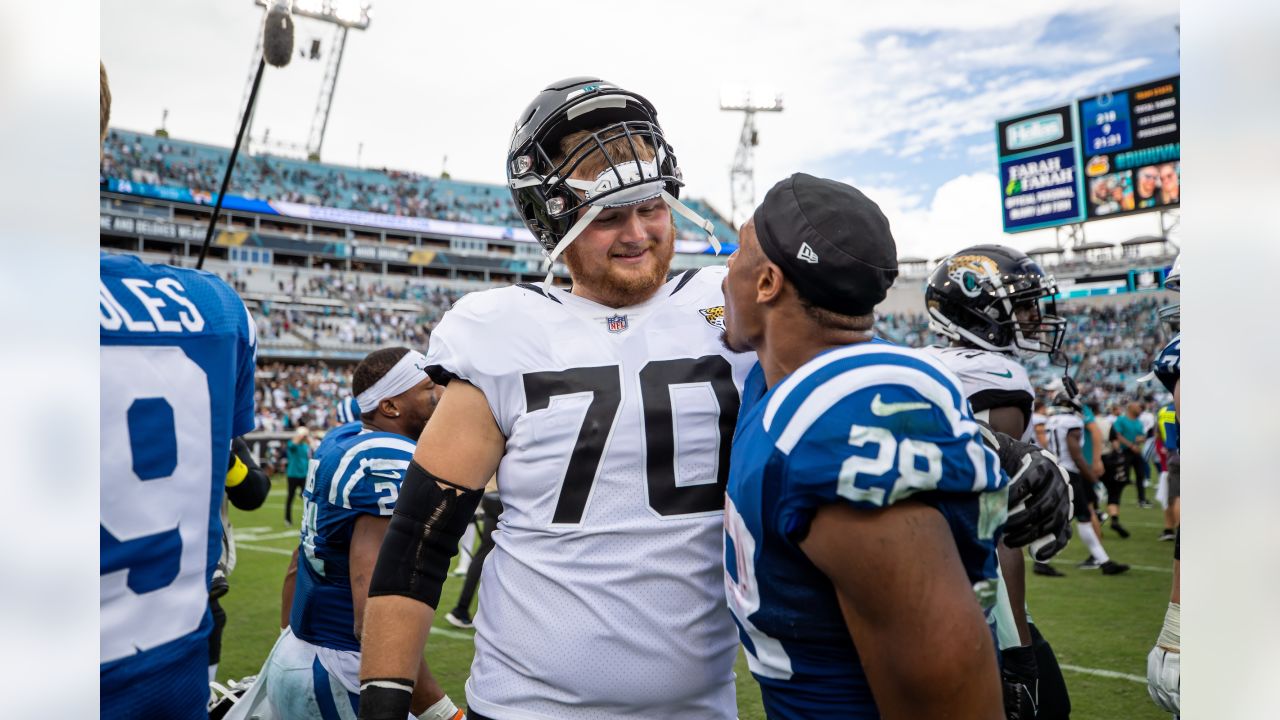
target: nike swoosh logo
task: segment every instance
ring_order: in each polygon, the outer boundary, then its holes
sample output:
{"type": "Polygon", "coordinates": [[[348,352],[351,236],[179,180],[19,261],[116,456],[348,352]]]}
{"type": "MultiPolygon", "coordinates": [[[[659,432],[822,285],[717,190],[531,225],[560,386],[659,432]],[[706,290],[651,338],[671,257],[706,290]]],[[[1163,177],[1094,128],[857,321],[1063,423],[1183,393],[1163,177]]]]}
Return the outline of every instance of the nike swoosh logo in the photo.
{"type": "Polygon", "coordinates": [[[901,412],[931,409],[934,405],[924,402],[914,402],[884,403],[879,393],[873,399],[871,405],[871,410],[873,414],[879,417],[887,417],[901,412]]]}
{"type": "Polygon", "coordinates": [[[987,374],[1008,379],[1012,378],[1012,370],[1007,370],[1003,373],[997,373],[989,371],[983,371],[987,374]]]}

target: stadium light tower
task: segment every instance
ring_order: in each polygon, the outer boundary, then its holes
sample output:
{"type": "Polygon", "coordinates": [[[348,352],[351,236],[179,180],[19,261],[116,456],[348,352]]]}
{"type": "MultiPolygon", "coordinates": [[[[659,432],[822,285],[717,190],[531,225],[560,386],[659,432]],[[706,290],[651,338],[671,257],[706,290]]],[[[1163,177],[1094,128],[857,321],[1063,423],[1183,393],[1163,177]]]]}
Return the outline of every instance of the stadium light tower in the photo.
{"type": "Polygon", "coordinates": [[[755,128],[755,114],[759,112],[781,112],[783,108],[782,96],[776,93],[770,102],[755,102],[749,92],[735,98],[727,99],[722,95],[720,106],[721,111],[740,112],[744,113],[744,121],[730,174],[731,188],[731,214],[735,227],[741,227],[754,207],[754,148],[758,143],[758,134],[755,128]]]}
{"type": "MultiPolygon", "coordinates": [[[[350,29],[366,30],[370,23],[372,3],[368,0],[292,0],[292,11],[294,16],[315,19],[335,26],[334,38],[329,55],[306,146],[308,160],[319,161],[348,33],[350,29]]],[[[262,52],[261,38],[254,54],[254,67],[262,52]]],[[[255,4],[267,9],[269,0],[254,0],[255,4]]],[[[246,98],[249,90],[246,85],[246,98]]]]}

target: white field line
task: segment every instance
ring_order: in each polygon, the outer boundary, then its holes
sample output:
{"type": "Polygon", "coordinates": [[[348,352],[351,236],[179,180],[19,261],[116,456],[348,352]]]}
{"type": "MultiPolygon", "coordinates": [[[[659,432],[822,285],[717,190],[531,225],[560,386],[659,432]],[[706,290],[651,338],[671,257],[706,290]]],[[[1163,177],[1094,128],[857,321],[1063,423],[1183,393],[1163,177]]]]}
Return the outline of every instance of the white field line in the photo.
{"type": "Polygon", "coordinates": [[[294,550],[290,549],[261,546],[257,546],[238,542],[236,544],[237,551],[242,550],[247,550],[258,551],[287,556],[291,556],[294,550]]]}
{"type": "Polygon", "coordinates": [[[1147,679],[1144,677],[1130,674],[1107,670],[1083,667],[1065,664],[1059,664],[1062,670],[1084,674],[1110,678],[1127,680],[1136,683],[1147,684],[1147,679]]]}

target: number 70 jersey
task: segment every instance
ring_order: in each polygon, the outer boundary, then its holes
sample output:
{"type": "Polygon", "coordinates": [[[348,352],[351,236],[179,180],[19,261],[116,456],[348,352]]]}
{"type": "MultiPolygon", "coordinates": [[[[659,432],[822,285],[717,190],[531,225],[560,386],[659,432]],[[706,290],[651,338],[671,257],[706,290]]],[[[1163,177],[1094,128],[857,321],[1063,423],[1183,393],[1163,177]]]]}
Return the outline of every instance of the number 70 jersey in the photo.
{"type": "Polygon", "coordinates": [[[743,381],[756,356],[730,353],[721,346],[723,268],[708,268],[677,275],[644,304],[615,309],[542,285],[515,286],[467,295],[446,314],[432,335],[428,365],[437,380],[458,377],[481,389],[508,444],[497,475],[505,509],[482,575],[475,656],[468,688],[469,705],[487,716],[522,718],[652,717],[731,718],[736,716],[732,670],[737,644],[721,581],[722,517],[730,447],[743,381]]]}

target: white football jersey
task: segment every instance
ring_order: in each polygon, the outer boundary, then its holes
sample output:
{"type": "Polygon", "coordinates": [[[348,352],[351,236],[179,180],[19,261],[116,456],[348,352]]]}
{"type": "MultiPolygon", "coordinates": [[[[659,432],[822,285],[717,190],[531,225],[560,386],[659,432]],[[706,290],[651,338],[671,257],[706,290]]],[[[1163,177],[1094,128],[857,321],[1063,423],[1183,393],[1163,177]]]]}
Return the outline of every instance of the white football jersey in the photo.
{"type": "Polygon", "coordinates": [[[508,720],[595,718],[735,718],[734,664],[739,640],[724,596],[722,562],[724,489],[742,386],[756,355],[731,353],[719,342],[723,323],[722,266],[681,273],[641,305],[613,309],[542,284],[524,284],[469,294],[447,312],[432,335],[427,363],[482,390],[508,443],[497,474],[504,508],[482,575],[472,671],[467,684],[467,703],[479,713],[508,720]]]}
{"type": "Polygon", "coordinates": [[[1057,456],[1060,465],[1069,472],[1078,473],[1079,469],[1068,449],[1067,439],[1068,433],[1072,430],[1080,430],[1082,434],[1080,441],[1083,447],[1083,439],[1084,423],[1079,414],[1072,412],[1061,412],[1047,416],[1046,431],[1050,444],[1049,450],[1057,456]]]}
{"type": "MultiPolygon", "coordinates": [[[[941,361],[960,378],[974,414],[981,419],[986,419],[986,411],[998,407],[1015,406],[1022,409],[1026,418],[1031,420],[1034,392],[1025,368],[1011,355],[976,348],[955,346],[945,347],[930,346],[922,349],[941,361]]],[[[1020,439],[1025,442],[1035,442],[1034,428],[1029,421],[1020,439]]]]}

